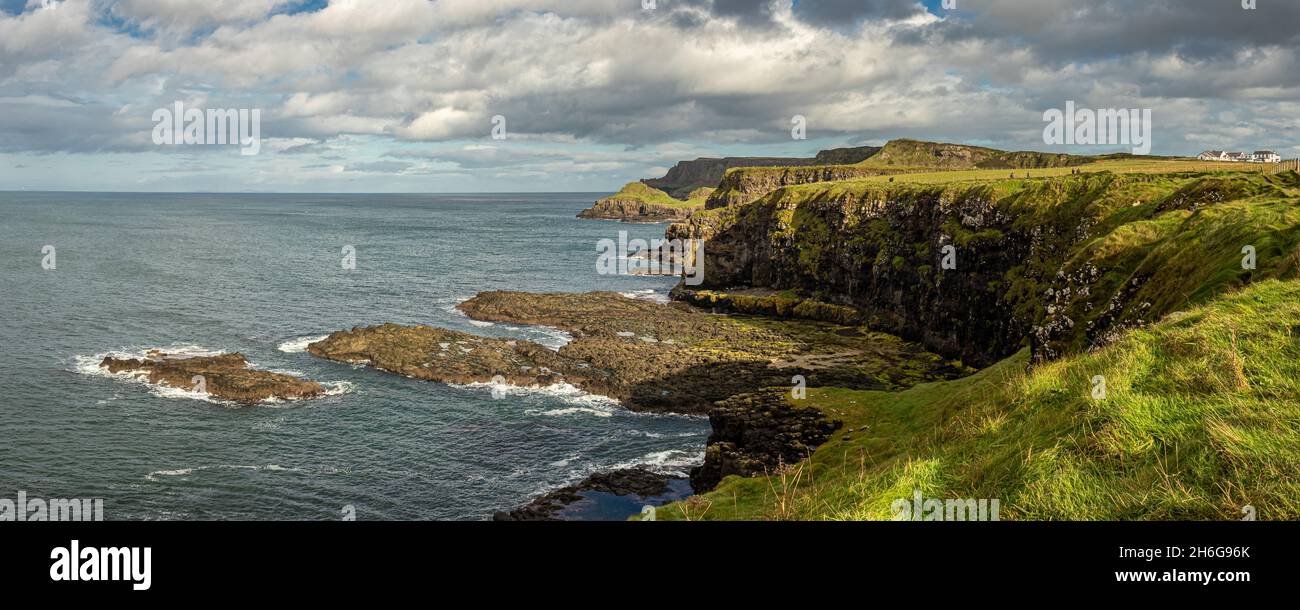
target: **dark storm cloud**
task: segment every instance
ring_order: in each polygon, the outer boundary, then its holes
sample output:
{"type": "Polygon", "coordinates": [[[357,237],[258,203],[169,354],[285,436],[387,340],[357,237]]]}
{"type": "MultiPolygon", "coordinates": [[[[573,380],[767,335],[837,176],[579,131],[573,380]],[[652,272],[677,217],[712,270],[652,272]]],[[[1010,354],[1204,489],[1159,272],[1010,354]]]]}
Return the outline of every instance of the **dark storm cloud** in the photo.
{"type": "Polygon", "coordinates": [[[925,8],[915,0],[798,0],[793,6],[793,14],[803,20],[812,24],[826,26],[849,25],[865,19],[902,19],[926,12],[925,8]]]}
{"type": "Polygon", "coordinates": [[[1267,46],[1300,46],[1300,2],[1259,0],[1254,10],[1243,9],[1240,0],[1096,0],[1085,2],[1078,0],[957,0],[961,18],[949,20],[936,29],[952,41],[974,38],[1015,42],[1033,50],[1040,57],[1053,62],[1075,62],[1140,53],[1156,54],[1170,52],[1196,59],[1222,57],[1267,46]]]}

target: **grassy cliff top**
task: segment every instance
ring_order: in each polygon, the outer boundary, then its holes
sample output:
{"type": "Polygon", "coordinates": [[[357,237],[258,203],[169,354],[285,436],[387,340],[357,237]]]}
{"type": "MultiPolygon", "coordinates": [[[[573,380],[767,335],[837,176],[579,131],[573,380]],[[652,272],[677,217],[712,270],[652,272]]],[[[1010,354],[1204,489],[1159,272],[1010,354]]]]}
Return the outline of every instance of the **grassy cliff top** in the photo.
{"type": "Polygon", "coordinates": [[[1008,168],[1061,167],[1079,165],[1093,161],[1096,157],[1029,151],[1011,152],[977,146],[899,139],[888,142],[881,151],[861,162],[862,165],[873,166],[929,167],[953,169],[983,168],[987,169],[1008,168]]]}
{"type": "Polygon", "coordinates": [[[1254,506],[1260,519],[1296,518],[1300,508],[1300,366],[1300,279],[1264,281],[1128,334],[1109,347],[1026,370],[1024,352],[964,379],[920,385],[902,392],[859,391],[831,388],[809,389],[807,399],[790,404],[816,407],[845,425],[807,460],[768,477],[727,477],[715,491],[658,509],[658,519],[892,519],[891,503],[920,491],[925,498],[998,498],[1001,519],[1240,519],[1244,505],[1254,506]],[[1105,381],[1105,394],[1096,394],[1099,378],[1105,381]]]}
{"type": "Polygon", "coordinates": [[[628,200],[671,207],[686,207],[703,206],[705,200],[712,189],[702,188],[691,192],[690,199],[685,201],[675,198],[660,190],[638,181],[626,184],[616,193],[606,198],[606,200],[628,200]]]}

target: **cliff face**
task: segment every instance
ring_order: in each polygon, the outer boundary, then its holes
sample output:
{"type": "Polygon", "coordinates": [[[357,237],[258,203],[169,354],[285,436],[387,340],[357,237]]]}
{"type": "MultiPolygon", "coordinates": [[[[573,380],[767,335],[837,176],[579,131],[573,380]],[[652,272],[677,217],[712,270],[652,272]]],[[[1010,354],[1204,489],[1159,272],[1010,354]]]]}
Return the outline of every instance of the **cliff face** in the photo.
{"type": "Polygon", "coordinates": [[[740,167],[784,167],[858,163],[870,157],[879,151],[879,147],[864,146],[820,151],[812,158],[735,157],[721,158],[701,158],[691,161],[680,161],[661,178],[642,180],[646,185],[666,192],[674,197],[685,198],[690,191],[702,187],[716,187],[728,169],[740,167]]]}
{"type": "Polygon", "coordinates": [[[1121,329],[1148,323],[1191,302],[1245,282],[1294,269],[1300,256],[1293,253],[1300,236],[1300,212],[1295,193],[1282,186],[1289,178],[1239,174],[1222,177],[1094,173],[1045,179],[928,185],[864,182],[783,187],[751,203],[707,210],[671,228],[668,236],[707,239],[703,288],[746,286],[788,290],[864,309],[872,326],[918,341],[934,351],[979,367],[994,363],[1028,343],[1039,360],[1108,343],[1121,329]],[[1258,269],[1241,269],[1241,251],[1246,244],[1256,248],[1258,269]],[[944,269],[946,254],[955,268],[944,269]]]}

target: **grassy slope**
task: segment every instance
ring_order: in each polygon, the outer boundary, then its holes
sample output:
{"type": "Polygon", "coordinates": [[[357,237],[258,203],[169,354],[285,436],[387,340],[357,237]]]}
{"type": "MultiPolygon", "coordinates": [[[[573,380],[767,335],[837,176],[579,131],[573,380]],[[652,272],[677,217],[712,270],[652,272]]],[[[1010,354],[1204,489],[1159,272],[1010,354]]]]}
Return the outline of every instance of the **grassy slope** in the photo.
{"type": "Polygon", "coordinates": [[[1269,280],[1126,335],[1122,340],[1099,352],[1068,357],[1026,372],[1024,352],[962,380],[926,384],[898,393],[812,388],[806,402],[845,422],[845,426],[808,461],[777,476],[746,479],[730,476],[714,492],[659,509],[659,519],[890,519],[890,503],[919,489],[927,498],[1000,498],[1002,519],[1236,519],[1246,503],[1255,506],[1261,519],[1296,518],[1300,513],[1300,293],[1300,280],[1269,280]],[[1103,401],[1091,398],[1092,378],[1104,375],[1108,393],[1103,401]]]}
{"type": "Polygon", "coordinates": [[[627,184],[617,193],[605,199],[612,200],[631,200],[677,208],[702,207],[708,195],[708,191],[699,188],[691,193],[691,199],[685,201],[677,199],[658,189],[653,188],[640,182],[632,182],[627,184]]]}
{"type": "MultiPolygon", "coordinates": [[[[1136,271],[1155,279],[1142,289],[1157,301],[1206,303],[1189,313],[1172,315],[1153,327],[1125,332],[1115,344],[1093,353],[1065,357],[1027,372],[1024,352],[965,379],[921,385],[900,393],[814,388],[800,405],[814,406],[845,422],[844,428],[803,463],[769,477],[727,479],[714,492],[661,508],[660,519],[889,519],[889,504],[919,488],[927,498],[1000,498],[1003,519],[1239,519],[1242,505],[1253,504],[1262,518],[1300,518],[1300,281],[1293,279],[1300,264],[1297,194],[1300,181],[1288,173],[1265,180],[1243,176],[1257,168],[1178,160],[1113,159],[1081,166],[1081,172],[1171,173],[1167,176],[1140,176],[1098,203],[1098,238],[1078,249],[1066,270],[1090,261],[1115,272],[1103,282],[1122,282],[1136,271]],[[1261,277],[1280,277],[1222,296],[1241,276],[1239,247],[1251,242],[1260,251],[1261,277]],[[1089,397],[1093,375],[1104,375],[1110,395],[1100,402],[1089,397]],[[1205,199],[1194,212],[1164,205],[1205,199]],[[1283,191],[1255,192],[1260,184],[1283,191]]],[[[937,172],[894,177],[898,182],[991,184],[998,196],[1034,196],[1033,181],[1008,180],[1006,169],[937,172]]],[[[787,189],[830,200],[890,178],[874,177],[787,189]]],[[[1035,178],[1070,174],[1074,168],[1031,169],[1035,178]]],[[[745,214],[746,210],[710,210],[722,216],[745,214]]]]}

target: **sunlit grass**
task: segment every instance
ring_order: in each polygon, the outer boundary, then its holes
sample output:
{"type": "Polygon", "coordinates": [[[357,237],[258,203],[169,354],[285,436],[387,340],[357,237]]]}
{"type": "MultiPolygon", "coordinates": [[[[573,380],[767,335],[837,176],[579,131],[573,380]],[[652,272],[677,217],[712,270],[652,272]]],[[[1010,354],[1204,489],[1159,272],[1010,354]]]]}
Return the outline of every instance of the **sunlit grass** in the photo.
{"type": "Polygon", "coordinates": [[[807,399],[792,404],[816,407],[845,425],[796,470],[755,478],[728,477],[711,494],[658,509],[659,518],[863,520],[891,519],[890,503],[919,489],[926,498],[999,498],[1001,519],[1240,519],[1244,505],[1254,506],[1260,519],[1295,519],[1300,515],[1300,280],[1264,281],[1128,334],[1107,348],[1027,369],[1027,353],[1021,353],[964,379],[919,385],[903,392],[856,391],[832,388],[810,388],[807,399]],[[1093,398],[1096,376],[1105,378],[1105,398],[1093,398]]]}

